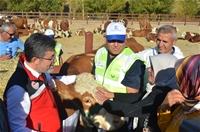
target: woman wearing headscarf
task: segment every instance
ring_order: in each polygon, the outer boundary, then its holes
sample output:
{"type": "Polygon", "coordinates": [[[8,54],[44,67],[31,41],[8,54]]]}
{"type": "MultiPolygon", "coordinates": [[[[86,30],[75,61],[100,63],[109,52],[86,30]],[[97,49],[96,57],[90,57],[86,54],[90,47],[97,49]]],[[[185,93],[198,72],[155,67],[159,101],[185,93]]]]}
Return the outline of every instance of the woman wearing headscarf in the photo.
{"type": "Polygon", "coordinates": [[[179,130],[180,125],[183,120],[184,119],[196,117],[200,117],[200,54],[196,54],[198,55],[192,55],[187,57],[183,59],[178,60],[175,65],[177,81],[179,86],[180,90],[173,90],[168,93],[160,107],[158,111],[159,111],[158,122],[159,126],[162,131],[163,132],[169,132],[173,131],[174,132],[178,132],[179,130]],[[172,113],[171,111],[171,107],[176,104],[180,104],[172,113]]]}
{"type": "Polygon", "coordinates": [[[157,108],[160,106],[164,99],[167,93],[173,89],[178,89],[177,82],[176,84],[176,79],[174,65],[177,58],[170,54],[158,54],[160,55],[152,56],[150,58],[151,66],[148,70],[149,74],[149,79],[148,77],[149,82],[147,90],[147,92],[141,93],[132,93],[128,94],[118,93],[111,93],[106,90],[102,88],[97,88],[97,92],[95,94],[96,99],[97,99],[100,104],[103,104],[103,106],[109,113],[114,114],[119,116],[130,117],[139,117],[139,123],[137,128],[136,131],[142,131],[143,128],[148,129],[149,131],[157,131],[159,132],[160,130],[157,124],[157,108]],[[113,98],[113,101],[112,101],[108,99],[113,98]]]}

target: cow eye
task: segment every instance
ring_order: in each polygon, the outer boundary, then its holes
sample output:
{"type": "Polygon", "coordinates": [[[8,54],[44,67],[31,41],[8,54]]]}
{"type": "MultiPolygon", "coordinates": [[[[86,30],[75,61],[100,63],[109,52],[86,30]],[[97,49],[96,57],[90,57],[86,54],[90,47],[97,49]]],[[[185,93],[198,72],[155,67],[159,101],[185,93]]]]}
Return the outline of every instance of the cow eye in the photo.
{"type": "Polygon", "coordinates": [[[84,102],[88,103],[92,102],[88,99],[84,102]]]}

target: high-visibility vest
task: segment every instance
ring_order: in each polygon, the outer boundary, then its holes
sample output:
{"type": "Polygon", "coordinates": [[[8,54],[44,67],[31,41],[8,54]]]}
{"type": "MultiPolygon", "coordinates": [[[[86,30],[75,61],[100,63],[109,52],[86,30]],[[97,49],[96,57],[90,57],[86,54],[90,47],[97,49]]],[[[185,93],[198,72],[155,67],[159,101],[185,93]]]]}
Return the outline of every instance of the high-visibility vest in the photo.
{"type": "Polygon", "coordinates": [[[55,65],[60,65],[60,54],[62,47],[63,46],[59,43],[56,43],[55,50],[55,56],[57,61],[53,64],[55,65]]]}
{"type": "Polygon", "coordinates": [[[112,62],[110,64],[106,70],[108,51],[106,47],[102,47],[102,48],[98,50],[95,56],[95,76],[98,83],[102,85],[108,90],[112,92],[123,93],[127,93],[127,91],[126,86],[125,86],[122,84],[121,83],[125,76],[127,71],[129,70],[132,65],[136,60],[141,59],[128,47],[126,47],[120,54],[116,56],[112,62]]]}

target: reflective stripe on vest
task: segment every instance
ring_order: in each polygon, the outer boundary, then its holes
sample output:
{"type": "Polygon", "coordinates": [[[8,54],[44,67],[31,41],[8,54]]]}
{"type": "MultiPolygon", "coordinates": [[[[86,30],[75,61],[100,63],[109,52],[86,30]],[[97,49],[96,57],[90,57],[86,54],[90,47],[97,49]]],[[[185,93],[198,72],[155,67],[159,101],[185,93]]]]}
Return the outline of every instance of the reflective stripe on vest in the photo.
{"type": "Polygon", "coordinates": [[[55,50],[55,56],[57,61],[53,64],[56,65],[60,65],[60,59],[59,61],[60,56],[60,52],[62,48],[62,45],[60,43],[56,43],[55,50]]]}
{"type": "Polygon", "coordinates": [[[106,70],[106,68],[108,51],[107,50],[104,46],[103,48],[99,49],[96,54],[95,57],[95,67],[96,65],[95,73],[96,79],[98,83],[102,85],[110,91],[112,92],[125,93],[127,92],[126,86],[125,86],[122,84],[121,83],[125,76],[127,71],[129,70],[131,66],[135,61],[139,59],[139,57],[128,47],[127,47],[118,55],[116,57],[110,64],[106,70]]]}

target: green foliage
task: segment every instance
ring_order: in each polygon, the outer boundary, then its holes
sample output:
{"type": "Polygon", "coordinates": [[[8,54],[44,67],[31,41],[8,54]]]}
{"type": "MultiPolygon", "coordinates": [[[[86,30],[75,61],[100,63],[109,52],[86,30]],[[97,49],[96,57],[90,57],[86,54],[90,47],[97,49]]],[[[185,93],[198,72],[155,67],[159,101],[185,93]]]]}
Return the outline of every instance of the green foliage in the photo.
{"type": "Polygon", "coordinates": [[[171,13],[172,9],[173,11],[173,6],[175,1],[173,0],[159,0],[159,3],[156,10],[156,14],[166,14],[171,13]]]}
{"type": "Polygon", "coordinates": [[[64,9],[61,9],[62,5],[62,0],[31,0],[33,1],[27,0],[7,0],[8,6],[7,5],[7,10],[12,11],[41,11],[45,12],[49,11],[53,12],[57,11],[61,11],[64,9]]]}
{"type": "Polygon", "coordinates": [[[120,13],[124,13],[125,5],[126,1],[124,0],[107,0],[106,3],[106,12],[111,13],[111,12],[120,13]]]}
{"type": "Polygon", "coordinates": [[[179,1],[176,1],[174,4],[174,10],[171,12],[178,14],[190,15],[194,15],[198,14],[198,11],[200,11],[200,0],[183,0],[179,1]]]}
{"type": "Polygon", "coordinates": [[[197,14],[198,10],[198,1],[196,0],[184,0],[183,3],[183,10],[184,14],[193,15],[197,14]]]}
{"type": "Polygon", "coordinates": [[[21,11],[28,12],[32,11],[33,12],[39,12],[37,11],[46,12],[63,12],[64,10],[64,5],[68,6],[69,12],[73,12],[74,15],[77,12],[82,12],[82,13],[86,12],[91,13],[124,13],[145,14],[167,14],[171,13],[180,14],[194,15],[198,14],[199,11],[200,13],[200,5],[199,7],[200,0],[1,0],[0,5],[0,10],[3,11],[3,10],[21,12],[21,11]]]}
{"type": "Polygon", "coordinates": [[[0,3],[0,11],[4,11],[7,10],[7,1],[6,0],[2,0],[0,3]]]}
{"type": "Polygon", "coordinates": [[[172,5],[174,1],[175,0],[131,0],[129,1],[130,5],[130,11],[131,13],[142,14],[156,14],[154,13],[159,14],[170,13],[171,9],[172,9],[172,5]]]}

